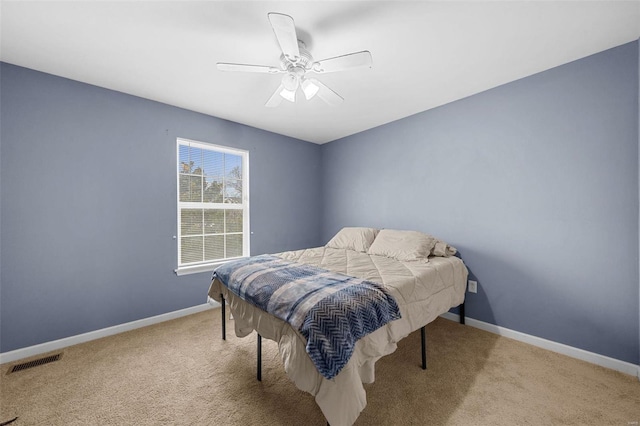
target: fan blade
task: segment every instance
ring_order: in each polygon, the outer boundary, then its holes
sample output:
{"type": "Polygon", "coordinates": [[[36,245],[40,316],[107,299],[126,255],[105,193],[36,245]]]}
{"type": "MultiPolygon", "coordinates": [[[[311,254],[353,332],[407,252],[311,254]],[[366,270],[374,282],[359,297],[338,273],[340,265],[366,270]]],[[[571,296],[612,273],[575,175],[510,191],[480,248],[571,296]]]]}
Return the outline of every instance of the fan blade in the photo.
{"type": "Polygon", "coordinates": [[[300,58],[300,54],[298,46],[298,42],[293,18],[287,15],[276,13],[268,13],[268,17],[281,49],[286,58],[290,61],[296,63],[300,58]]]}
{"type": "Polygon", "coordinates": [[[339,95],[331,89],[318,80],[314,78],[307,79],[319,87],[317,94],[318,98],[319,97],[328,104],[332,106],[338,105],[342,103],[344,99],[339,95]]]}
{"type": "Polygon", "coordinates": [[[218,70],[222,71],[239,72],[268,73],[274,74],[283,72],[285,71],[276,67],[269,66],[255,65],[251,65],[231,63],[223,63],[219,62],[217,65],[218,70]]]}
{"type": "Polygon", "coordinates": [[[285,87],[281,84],[265,104],[266,107],[276,107],[281,103],[283,98],[280,94],[284,88],[285,87]]]}
{"type": "Polygon", "coordinates": [[[370,51],[362,51],[331,58],[330,58],[315,62],[312,67],[312,70],[318,73],[324,73],[340,71],[363,67],[372,67],[372,57],[370,51]]]}

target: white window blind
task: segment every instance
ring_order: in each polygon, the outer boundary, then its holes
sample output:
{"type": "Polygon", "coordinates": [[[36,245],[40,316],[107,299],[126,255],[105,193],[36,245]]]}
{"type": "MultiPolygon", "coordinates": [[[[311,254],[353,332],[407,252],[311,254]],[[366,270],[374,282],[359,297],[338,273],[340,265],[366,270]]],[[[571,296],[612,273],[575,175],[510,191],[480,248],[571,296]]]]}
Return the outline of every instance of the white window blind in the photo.
{"type": "Polygon", "coordinates": [[[178,217],[178,273],[196,272],[213,269],[214,265],[224,261],[249,255],[248,162],[248,152],[210,144],[178,138],[177,143],[178,217]]]}

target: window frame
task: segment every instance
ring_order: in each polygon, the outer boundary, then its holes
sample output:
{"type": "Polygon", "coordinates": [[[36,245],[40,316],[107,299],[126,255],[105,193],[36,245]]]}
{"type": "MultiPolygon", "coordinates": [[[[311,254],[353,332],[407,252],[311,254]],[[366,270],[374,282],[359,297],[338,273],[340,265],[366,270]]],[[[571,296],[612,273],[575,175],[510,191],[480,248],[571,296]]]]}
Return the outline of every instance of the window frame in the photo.
{"type": "MultiPolygon", "coordinates": [[[[229,261],[250,256],[249,185],[249,151],[205,142],[196,141],[184,138],[176,138],[176,157],[174,163],[174,172],[176,176],[176,212],[177,268],[173,271],[179,276],[194,273],[212,271],[219,265],[229,261]],[[221,203],[215,203],[180,201],[180,145],[194,147],[211,151],[240,156],[242,160],[242,199],[241,208],[235,208],[233,204],[221,203]],[[182,209],[225,209],[241,210],[243,214],[242,235],[242,255],[229,258],[181,264],[182,252],[181,216],[182,209]]],[[[222,235],[227,235],[226,231],[222,235]]]]}

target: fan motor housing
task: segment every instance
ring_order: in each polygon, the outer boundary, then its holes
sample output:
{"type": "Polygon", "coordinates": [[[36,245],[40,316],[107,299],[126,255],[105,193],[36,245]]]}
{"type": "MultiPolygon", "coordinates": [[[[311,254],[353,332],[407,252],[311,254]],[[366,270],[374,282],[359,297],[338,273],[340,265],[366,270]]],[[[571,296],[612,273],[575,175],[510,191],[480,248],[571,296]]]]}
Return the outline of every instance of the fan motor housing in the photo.
{"type": "Polygon", "coordinates": [[[305,71],[311,68],[313,61],[313,57],[307,49],[305,43],[298,39],[298,44],[300,56],[297,62],[292,62],[286,58],[284,54],[281,54],[280,59],[282,67],[285,70],[299,74],[296,68],[301,68],[305,71]]]}

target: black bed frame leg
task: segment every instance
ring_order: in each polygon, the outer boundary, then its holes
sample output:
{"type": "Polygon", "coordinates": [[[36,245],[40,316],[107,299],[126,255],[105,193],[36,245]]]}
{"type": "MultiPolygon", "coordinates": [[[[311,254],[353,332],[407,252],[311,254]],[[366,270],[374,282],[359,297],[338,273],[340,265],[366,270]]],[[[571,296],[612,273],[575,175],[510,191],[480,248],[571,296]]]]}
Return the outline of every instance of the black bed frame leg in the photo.
{"type": "Polygon", "coordinates": [[[257,334],[257,380],[261,382],[261,348],[261,344],[262,338],[260,334],[257,334]]]}
{"type": "Polygon", "coordinates": [[[421,327],[421,339],[422,359],[422,369],[425,370],[427,369],[426,352],[426,326],[421,327]]]}
{"type": "Polygon", "coordinates": [[[225,315],[226,317],[225,310],[225,300],[222,294],[220,294],[221,300],[221,308],[222,322],[221,320],[222,328],[222,340],[226,340],[226,326],[225,315]]]}
{"type": "Polygon", "coordinates": [[[459,317],[460,324],[465,325],[465,303],[463,302],[460,306],[460,319],[459,317]]]}

